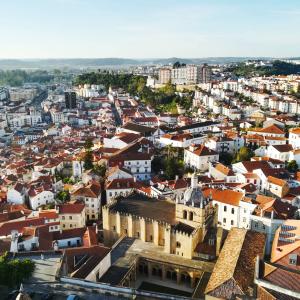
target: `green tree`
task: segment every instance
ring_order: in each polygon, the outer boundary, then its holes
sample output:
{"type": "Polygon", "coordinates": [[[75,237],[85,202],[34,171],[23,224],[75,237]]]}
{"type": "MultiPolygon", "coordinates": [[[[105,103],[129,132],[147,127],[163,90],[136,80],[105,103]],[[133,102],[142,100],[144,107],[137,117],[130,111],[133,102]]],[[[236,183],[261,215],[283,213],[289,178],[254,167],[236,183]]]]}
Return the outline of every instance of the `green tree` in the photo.
{"type": "Polygon", "coordinates": [[[291,160],[293,161],[289,161],[287,164],[287,167],[288,171],[292,172],[296,172],[298,169],[298,165],[296,161],[295,160],[291,160]]]}
{"type": "Polygon", "coordinates": [[[233,156],[229,153],[227,152],[223,152],[225,153],[221,153],[219,157],[219,161],[225,165],[229,165],[231,164],[233,160],[233,156]]]}
{"type": "Polygon", "coordinates": [[[91,150],[86,150],[85,153],[83,161],[84,161],[84,169],[87,170],[93,169],[94,165],[93,164],[93,154],[91,150]]]}
{"type": "Polygon", "coordinates": [[[35,268],[35,266],[34,262],[28,259],[21,260],[17,259],[11,259],[8,257],[8,253],[7,252],[1,256],[0,257],[0,285],[6,285],[4,286],[14,287],[18,285],[25,280],[29,278],[32,274],[35,268]]]}
{"type": "Polygon", "coordinates": [[[87,139],[85,142],[84,147],[86,150],[90,150],[93,146],[93,141],[91,139],[87,139]]]}
{"type": "Polygon", "coordinates": [[[106,171],[106,165],[104,164],[99,164],[101,165],[96,165],[93,167],[93,171],[98,175],[102,177],[105,177],[106,171]]]}
{"type": "Polygon", "coordinates": [[[70,200],[70,195],[69,191],[60,191],[57,195],[57,197],[60,201],[65,202],[66,202],[70,200]]]}
{"type": "Polygon", "coordinates": [[[241,147],[239,151],[237,153],[233,162],[236,163],[236,162],[247,161],[251,159],[251,157],[255,156],[254,155],[250,148],[243,146],[245,147],[241,147]]]}
{"type": "Polygon", "coordinates": [[[165,162],[165,176],[166,176],[168,180],[174,179],[177,174],[178,174],[178,170],[176,162],[174,158],[167,158],[165,162]]]}

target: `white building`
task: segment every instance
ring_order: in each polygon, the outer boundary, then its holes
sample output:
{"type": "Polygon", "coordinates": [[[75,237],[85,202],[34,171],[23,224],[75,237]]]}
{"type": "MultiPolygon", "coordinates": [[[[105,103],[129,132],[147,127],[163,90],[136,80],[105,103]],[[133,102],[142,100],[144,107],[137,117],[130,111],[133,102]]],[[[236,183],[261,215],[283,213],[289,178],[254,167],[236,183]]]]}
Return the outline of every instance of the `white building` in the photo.
{"type": "Polygon", "coordinates": [[[218,212],[218,226],[219,226],[229,231],[232,227],[250,229],[250,217],[255,209],[256,205],[249,202],[244,201],[244,195],[243,193],[231,190],[210,190],[205,193],[211,194],[213,205],[217,206],[218,212]]]}
{"type": "Polygon", "coordinates": [[[212,162],[218,162],[219,160],[219,154],[213,150],[210,149],[203,145],[198,146],[200,147],[192,146],[190,146],[189,149],[185,149],[184,154],[184,161],[185,165],[197,170],[202,171],[207,171],[209,168],[209,164],[212,162]]]}

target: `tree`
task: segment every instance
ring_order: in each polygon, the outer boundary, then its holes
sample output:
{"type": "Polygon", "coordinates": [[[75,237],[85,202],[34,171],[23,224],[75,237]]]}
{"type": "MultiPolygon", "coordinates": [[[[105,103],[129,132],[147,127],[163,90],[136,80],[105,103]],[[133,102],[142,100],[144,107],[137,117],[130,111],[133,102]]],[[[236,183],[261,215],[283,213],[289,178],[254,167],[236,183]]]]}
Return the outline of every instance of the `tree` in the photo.
{"type": "Polygon", "coordinates": [[[60,191],[57,195],[57,197],[60,201],[65,202],[66,202],[70,200],[70,195],[69,191],[60,191]]]}
{"type": "Polygon", "coordinates": [[[102,177],[104,177],[106,173],[106,168],[105,164],[101,164],[99,165],[95,165],[93,169],[94,172],[98,175],[102,177]]]}
{"type": "Polygon", "coordinates": [[[84,169],[87,170],[93,169],[94,165],[93,167],[93,154],[91,150],[86,150],[84,157],[84,169]]]}
{"type": "Polygon", "coordinates": [[[227,152],[223,152],[225,153],[220,153],[219,161],[225,165],[229,165],[231,164],[233,160],[233,156],[229,153],[227,152]]]}
{"type": "Polygon", "coordinates": [[[91,139],[87,139],[85,142],[84,147],[86,150],[90,150],[93,146],[93,143],[91,139]]]}
{"type": "Polygon", "coordinates": [[[292,172],[296,172],[298,169],[298,165],[296,161],[295,160],[291,160],[293,161],[288,162],[287,167],[288,171],[292,172]]]}
{"type": "Polygon", "coordinates": [[[29,278],[32,274],[35,268],[35,266],[34,262],[28,259],[21,260],[17,259],[11,259],[8,257],[8,253],[7,252],[1,256],[0,257],[0,285],[4,285],[6,286],[13,287],[18,285],[25,280],[29,278]]]}
{"type": "Polygon", "coordinates": [[[173,179],[174,179],[177,174],[178,174],[178,170],[176,162],[174,158],[167,158],[165,162],[165,174],[168,180],[173,179]]]}
{"type": "Polygon", "coordinates": [[[245,147],[241,147],[239,151],[237,153],[235,158],[233,162],[235,163],[238,162],[251,160],[249,159],[254,156],[253,152],[248,148],[244,146],[245,147]]]}

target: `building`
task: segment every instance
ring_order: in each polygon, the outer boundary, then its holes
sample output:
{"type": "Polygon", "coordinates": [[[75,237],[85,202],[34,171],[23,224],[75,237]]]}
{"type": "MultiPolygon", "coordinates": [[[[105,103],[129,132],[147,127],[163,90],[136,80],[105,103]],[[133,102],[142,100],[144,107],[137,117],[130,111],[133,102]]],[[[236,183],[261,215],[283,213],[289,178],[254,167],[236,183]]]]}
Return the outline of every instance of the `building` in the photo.
{"type": "Polygon", "coordinates": [[[106,200],[108,204],[112,202],[113,200],[114,199],[118,197],[127,196],[132,193],[135,187],[135,182],[134,178],[115,178],[110,181],[107,182],[106,187],[106,200]]]}
{"type": "Polygon", "coordinates": [[[56,209],[59,215],[59,218],[62,231],[63,230],[75,228],[80,228],[85,227],[86,223],[85,204],[79,203],[65,203],[67,204],[63,204],[56,206],[56,209]]]}
{"type": "Polygon", "coordinates": [[[229,233],[220,254],[210,278],[205,291],[205,299],[236,299],[236,297],[241,298],[250,299],[254,298],[254,286],[253,281],[255,270],[256,256],[263,258],[264,254],[265,236],[261,233],[249,231],[245,229],[236,228],[232,228],[229,233]]]}
{"type": "Polygon", "coordinates": [[[85,186],[79,188],[71,194],[71,199],[73,200],[77,200],[81,201],[85,203],[85,207],[86,219],[89,220],[98,220],[101,214],[101,187],[100,183],[96,182],[93,182],[85,186]]]}
{"type": "Polygon", "coordinates": [[[300,232],[300,220],[286,220],[276,231],[273,243],[270,262],[265,262],[262,260],[257,260],[255,276],[255,282],[258,286],[257,293],[257,299],[261,300],[268,299],[272,300],[279,299],[300,299],[300,276],[299,272],[300,268],[300,242],[299,238],[300,232]]]}
{"type": "Polygon", "coordinates": [[[76,98],[76,93],[74,92],[65,92],[65,104],[67,109],[75,109],[77,107],[76,98]]]}
{"type": "Polygon", "coordinates": [[[300,128],[292,128],[291,130],[290,128],[289,135],[289,144],[291,144],[294,149],[296,149],[300,148],[300,128]]]}
{"type": "Polygon", "coordinates": [[[159,83],[162,84],[166,84],[171,81],[171,68],[163,67],[165,68],[160,68],[159,71],[159,83]]]}
{"type": "Polygon", "coordinates": [[[191,146],[187,149],[184,150],[184,161],[185,165],[190,167],[196,170],[202,171],[207,171],[209,168],[209,164],[214,162],[218,162],[219,160],[219,154],[215,151],[210,149],[203,145],[199,145],[201,146],[191,146]]]}
{"type": "Polygon", "coordinates": [[[272,197],[268,197],[263,195],[257,195],[256,200],[257,206],[254,212],[250,217],[251,225],[251,230],[263,233],[266,235],[266,250],[265,248],[266,255],[270,255],[273,241],[275,236],[276,230],[284,223],[286,219],[292,218],[295,214],[296,208],[291,205],[280,200],[272,197]]]}
{"type": "Polygon", "coordinates": [[[250,229],[250,217],[255,209],[256,205],[246,200],[243,193],[241,192],[225,189],[206,189],[203,194],[211,197],[213,205],[217,207],[218,225],[227,230],[229,230],[234,227],[250,229]]]}
{"type": "Polygon", "coordinates": [[[206,64],[205,64],[201,66],[200,69],[198,82],[201,83],[207,83],[211,82],[212,77],[211,74],[212,76],[211,68],[206,64]]]}
{"type": "Polygon", "coordinates": [[[123,235],[139,239],[145,242],[153,243],[157,246],[163,247],[164,252],[191,259],[196,255],[195,250],[198,244],[203,241],[207,231],[213,223],[214,210],[209,202],[203,195],[200,189],[197,185],[197,179],[193,176],[191,187],[186,190],[183,197],[178,197],[176,203],[163,200],[159,200],[134,193],[129,196],[121,198],[103,207],[103,218],[104,240],[107,245],[111,245],[123,235]]]}

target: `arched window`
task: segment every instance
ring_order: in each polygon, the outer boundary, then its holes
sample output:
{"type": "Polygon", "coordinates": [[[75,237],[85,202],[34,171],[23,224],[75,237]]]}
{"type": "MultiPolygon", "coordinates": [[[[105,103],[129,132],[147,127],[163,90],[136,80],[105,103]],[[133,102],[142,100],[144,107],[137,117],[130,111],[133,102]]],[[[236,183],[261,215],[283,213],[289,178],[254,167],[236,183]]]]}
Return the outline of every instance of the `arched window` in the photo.
{"type": "Polygon", "coordinates": [[[193,212],[189,212],[189,220],[193,221],[193,212]]]}
{"type": "Polygon", "coordinates": [[[183,212],[183,219],[187,219],[187,211],[185,209],[183,212]]]}

